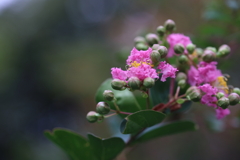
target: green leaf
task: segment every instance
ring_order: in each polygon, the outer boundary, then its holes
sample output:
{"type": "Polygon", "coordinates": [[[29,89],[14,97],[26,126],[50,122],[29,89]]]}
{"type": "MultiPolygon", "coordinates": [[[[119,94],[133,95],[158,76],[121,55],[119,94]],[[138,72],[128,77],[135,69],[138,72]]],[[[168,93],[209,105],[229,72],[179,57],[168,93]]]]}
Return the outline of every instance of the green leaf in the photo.
{"type": "Polygon", "coordinates": [[[154,86],[150,89],[150,98],[154,106],[160,103],[167,103],[169,99],[169,93],[170,79],[168,79],[164,82],[162,82],[159,80],[156,81],[154,86]]]}
{"type": "Polygon", "coordinates": [[[120,129],[123,134],[126,134],[135,133],[147,127],[150,127],[161,122],[162,122],[165,117],[166,116],[162,113],[150,110],[145,110],[143,111],[139,111],[133,114],[126,117],[121,124],[121,125],[120,129]]]}
{"type": "Polygon", "coordinates": [[[183,99],[177,99],[177,103],[180,104],[182,104],[187,100],[183,99]]]}
{"type": "Polygon", "coordinates": [[[120,138],[114,137],[106,139],[102,139],[91,134],[88,134],[89,141],[91,146],[93,150],[93,151],[99,160],[111,160],[117,156],[125,147],[125,145],[124,141],[120,138]]]}
{"type": "Polygon", "coordinates": [[[156,129],[154,129],[144,134],[138,138],[137,137],[136,142],[142,142],[147,141],[152,139],[161,137],[165,136],[179,133],[189,131],[193,131],[197,129],[198,127],[193,122],[187,121],[177,121],[179,122],[175,122],[163,125],[156,129]]]}
{"type": "Polygon", "coordinates": [[[58,128],[56,129],[54,129],[52,133],[49,131],[45,131],[44,134],[47,138],[56,144],[61,148],[67,153],[71,160],[94,160],[93,154],[91,152],[90,143],[85,138],[78,134],[69,130],[58,128]]]}
{"type": "MultiPolygon", "coordinates": [[[[112,90],[117,100],[117,104],[119,107],[121,111],[128,112],[132,113],[141,110],[146,109],[146,99],[141,96],[141,94],[139,94],[135,93],[136,96],[134,96],[133,92],[128,91],[127,89],[122,91],[120,91],[112,89],[111,84],[112,79],[107,79],[107,80],[103,82],[97,91],[96,94],[95,98],[96,102],[103,101],[107,102],[113,110],[115,107],[112,102],[106,101],[104,99],[102,93],[103,95],[104,90],[112,90]]],[[[124,117],[126,117],[125,114],[124,117]]]]}

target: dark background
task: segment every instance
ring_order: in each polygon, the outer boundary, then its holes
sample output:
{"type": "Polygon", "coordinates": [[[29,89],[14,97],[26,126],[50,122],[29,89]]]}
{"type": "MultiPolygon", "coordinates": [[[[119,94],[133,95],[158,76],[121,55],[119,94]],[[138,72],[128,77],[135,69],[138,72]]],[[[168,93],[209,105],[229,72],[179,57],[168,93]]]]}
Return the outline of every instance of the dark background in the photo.
{"type": "MultiPolygon", "coordinates": [[[[85,116],[89,110],[95,110],[94,94],[98,87],[106,78],[110,77],[110,67],[123,67],[124,65],[118,58],[120,52],[125,51],[130,52],[133,46],[133,38],[140,34],[150,32],[155,32],[156,27],[168,19],[173,19],[177,25],[177,32],[190,36],[195,44],[201,47],[213,46],[217,47],[225,43],[231,46],[232,50],[231,55],[219,61],[219,67],[226,73],[230,74],[229,85],[240,86],[239,62],[240,26],[240,2],[236,0],[152,0],[145,1],[141,0],[50,0],[0,0],[0,7],[0,141],[0,160],[67,160],[65,153],[43,136],[43,130],[51,130],[56,127],[62,127],[71,129],[85,136],[88,131],[105,138],[115,134],[121,136],[117,127],[120,123],[118,119],[111,118],[100,124],[91,124],[86,121],[85,116]]],[[[240,160],[240,135],[239,106],[231,107],[232,115],[221,121],[215,120],[214,109],[194,103],[192,108],[184,116],[197,122],[200,127],[200,131],[180,134],[154,140],[137,146],[128,153],[124,152],[117,158],[123,160],[206,160],[211,159],[226,160],[240,160]]]]}

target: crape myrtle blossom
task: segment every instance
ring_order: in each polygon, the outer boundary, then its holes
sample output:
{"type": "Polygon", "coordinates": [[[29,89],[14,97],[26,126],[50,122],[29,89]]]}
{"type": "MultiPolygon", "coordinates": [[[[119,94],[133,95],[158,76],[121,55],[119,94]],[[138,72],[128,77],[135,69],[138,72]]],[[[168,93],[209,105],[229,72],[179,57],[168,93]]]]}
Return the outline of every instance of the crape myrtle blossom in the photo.
{"type": "Polygon", "coordinates": [[[166,81],[166,78],[171,77],[171,78],[175,78],[176,74],[177,70],[178,72],[177,68],[175,68],[169,64],[164,61],[162,61],[161,63],[160,61],[160,65],[159,63],[158,69],[160,69],[162,74],[161,81],[164,81],[162,82],[166,81]]]}
{"type": "MultiPolygon", "coordinates": [[[[192,43],[189,37],[185,36],[185,35],[178,33],[172,33],[174,34],[170,34],[167,38],[167,41],[169,45],[169,47],[167,57],[171,57],[175,55],[176,55],[174,51],[174,46],[177,44],[182,44],[184,47],[188,46],[187,45],[192,43]]],[[[187,52],[186,49],[185,50],[185,52],[187,52]]]]}
{"type": "Polygon", "coordinates": [[[124,82],[127,78],[127,71],[124,71],[120,68],[111,68],[111,70],[112,78],[115,79],[124,80],[124,82]]]}
{"type": "Polygon", "coordinates": [[[230,110],[227,108],[228,109],[223,109],[220,107],[219,106],[216,110],[216,115],[217,119],[221,119],[230,114],[230,110]]]}
{"type": "Polygon", "coordinates": [[[151,68],[151,66],[146,64],[141,64],[141,65],[137,67],[133,67],[129,68],[129,70],[127,72],[127,76],[130,77],[138,77],[139,79],[139,80],[143,81],[144,79],[149,77],[155,79],[155,78],[159,78],[159,77],[155,69],[151,68]]]}
{"type": "Polygon", "coordinates": [[[141,50],[139,51],[134,47],[131,52],[129,58],[128,56],[127,62],[126,60],[127,65],[131,65],[135,63],[135,64],[144,63],[151,63],[151,60],[150,55],[152,52],[152,48],[147,48],[149,49],[145,51],[141,50]]]}

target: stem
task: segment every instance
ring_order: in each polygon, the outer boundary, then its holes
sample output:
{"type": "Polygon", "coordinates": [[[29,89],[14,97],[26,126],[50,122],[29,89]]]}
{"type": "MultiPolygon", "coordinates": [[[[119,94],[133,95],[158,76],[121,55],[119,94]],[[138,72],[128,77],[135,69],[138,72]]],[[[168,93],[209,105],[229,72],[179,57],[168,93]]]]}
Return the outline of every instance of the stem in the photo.
{"type": "Polygon", "coordinates": [[[191,65],[193,65],[197,70],[198,68],[195,62],[190,58],[188,54],[185,54],[190,61],[191,65]]]}
{"type": "Polygon", "coordinates": [[[180,88],[178,85],[175,95],[175,99],[177,99],[179,94],[180,88]]]}
{"type": "Polygon", "coordinates": [[[122,114],[131,115],[132,113],[120,111],[115,110],[111,109],[111,111],[116,113],[117,114],[122,114]]]}
{"type": "Polygon", "coordinates": [[[183,94],[183,95],[176,97],[167,103],[162,107],[161,108],[159,111],[164,109],[171,105],[172,104],[176,103],[177,99],[181,98],[186,96],[186,94],[183,94]]]}
{"type": "Polygon", "coordinates": [[[118,112],[120,111],[120,110],[117,104],[116,103],[116,99],[114,98],[113,102],[115,107],[118,112]]]}
{"type": "Polygon", "coordinates": [[[104,118],[108,118],[117,114],[116,112],[105,116],[104,117],[104,118]]]}
{"type": "Polygon", "coordinates": [[[173,95],[175,82],[175,79],[171,79],[170,82],[170,89],[169,93],[170,91],[169,98],[171,99],[173,95]]]}

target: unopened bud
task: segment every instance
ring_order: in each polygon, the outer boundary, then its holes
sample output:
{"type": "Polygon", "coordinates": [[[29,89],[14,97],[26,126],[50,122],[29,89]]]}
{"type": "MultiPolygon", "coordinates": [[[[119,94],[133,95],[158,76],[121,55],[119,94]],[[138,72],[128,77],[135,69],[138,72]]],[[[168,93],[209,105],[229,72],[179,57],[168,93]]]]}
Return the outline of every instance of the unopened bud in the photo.
{"type": "Polygon", "coordinates": [[[159,44],[158,43],[159,40],[157,35],[155,34],[150,33],[146,35],[146,39],[148,44],[151,46],[155,44],[159,44]]]}
{"type": "Polygon", "coordinates": [[[86,117],[87,120],[91,123],[93,123],[97,121],[98,119],[98,115],[95,111],[92,111],[88,112],[88,113],[86,117]]]}
{"type": "Polygon", "coordinates": [[[200,57],[203,55],[203,49],[199,48],[196,48],[196,52],[199,58],[200,57]]]}
{"type": "Polygon", "coordinates": [[[103,95],[104,99],[108,101],[112,101],[114,98],[114,93],[110,90],[105,90],[103,93],[103,95]]]}
{"type": "Polygon", "coordinates": [[[105,102],[98,102],[97,106],[96,107],[97,114],[98,113],[102,115],[108,114],[110,112],[110,108],[108,104],[105,102]]]}
{"type": "Polygon", "coordinates": [[[159,44],[154,44],[152,47],[153,50],[157,50],[157,52],[160,46],[159,44]]]}
{"type": "Polygon", "coordinates": [[[159,54],[160,52],[161,58],[165,58],[167,56],[168,50],[165,46],[160,46],[158,49],[159,54]]]}
{"type": "Polygon", "coordinates": [[[135,77],[131,77],[130,79],[129,77],[128,83],[129,87],[133,90],[139,89],[140,87],[141,82],[140,82],[139,78],[135,77]]]}
{"type": "Polygon", "coordinates": [[[194,87],[190,87],[187,91],[186,94],[189,99],[195,102],[199,102],[200,101],[202,97],[201,92],[197,87],[193,86],[194,87]]]}
{"type": "Polygon", "coordinates": [[[187,64],[188,63],[188,59],[186,55],[183,55],[179,56],[178,60],[180,64],[187,64]]]}
{"type": "Polygon", "coordinates": [[[181,44],[179,43],[174,46],[174,50],[176,54],[182,54],[184,51],[184,46],[181,44]]]}
{"type": "Polygon", "coordinates": [[[161,38],[162,37],[163,37],[165,33],[165,27],[164,26],[160,26],[158,27],[157,28],[157,32],[161,38]]]}
{"type": "Polygon", "coordinates": [[[240,89],[238,88],[233,88],[233,93],[238,93],[236,94],[240,95],[240,89]]]}
{"type": "Polygon", "coordinates": [[[146,44],[142,43],[137,43],[135,46],[137,50],[147,50],[148,48],[148,46],[146,44]]]}
{"type": "Polygon", "coordinates": [[[221,46],[220,47],[217,54],[218,57],[223,57],[227,56],[230,52],[231,50],[229,46],[225,44],[221,46]]]}
{"type": "Polygon", "coordinates": [[[134,39],[135,44],[141,43],[145,44],[143,43],[146,43],[146,41],[144,37],[138,36],[134,39]]]}
{"type": "Polygon", "coordinates": [[[224,97],[224,93],[220,92],[218,92],[216,96],[218,100],[219,99],[221,98],[224,97]]]}
{"type": "Polygon", "coordinates": [[[183,72],[179,72],[176,77],[176,81],[185,80],[187,79],[187,75],[184,73],[183,72]]]}
{"type": "Polygon", "coordinates": [[[211,50],[211,51],[216,53],[217,51],[218,50],[214,47],[207,47],[206,50],[211,50]]]}
{"type": "Polygon", "coordinates": [[[111,83],[112,88],[116,90],[121,90],[125,89],[126,82],[118,79],[113,79],[111,83]]]}
{"type": "Polygon", "coordinates": [[[205,50],[202,56],[203,61],[207,62],[211,62],[215,60],[216,60],[216,53],[211,50],[207,49],[208,50],[205,50]]]}
{"type": "Polygon", "coordinates": [[[171,33],[174,31],[176,26],[174,21],[170,19],[166,20],[168,21],[165,21],[164,26],[166,31],[170,32],[171,33]]]}
{"type": "Polygon", "coordinates": [[[159,62],[161,58],[160,53],[157,51],[155,50],[154,49],[150,55],[153,65],[154,64],[160,63],[159,62]]]}
{"type": "Polygon", "coordinates": [[[104,118],[104,116],[100,114],[97,113],[98,120],[96,121],[99,123],[103,122],[104,118]]]}
{"type": "Polygon", "coordinates": [[[186,80],[184,79],[180,79],[182,80],[178,81],[178,85],[180,88],[184,88],[186,85],[186,80]]]}
{"type": "Polygon", "coordinates": [[[239,95],[236,93],[232,93],[228,96],[230,105],[235,105],[239,103],[240,99],[239,95]]]}
{"type": "Polygon", "coordinates": [[[217,105],[222,108],[225,109],[229,106],[229,99],[225,97],[220,98],[217,102],[217,105]]]}
{"type": "Polygon", "coordinates": [[[194,44],[191,43],[187,45],[186,48],[189,54],[192,54],[194,51],[196,47],[194,44]]]}
{"type": "Polygon", "coordinates": [[[154,86],[155,82],[156,81],[152,78],[150,77],[146,77],[148,78],[145,78],[143,82],[143,86],[147,87],[145,88],[150,88],[154,86]]]}

